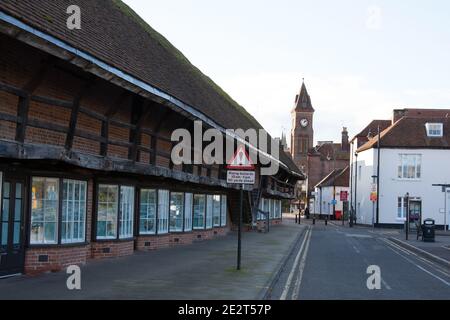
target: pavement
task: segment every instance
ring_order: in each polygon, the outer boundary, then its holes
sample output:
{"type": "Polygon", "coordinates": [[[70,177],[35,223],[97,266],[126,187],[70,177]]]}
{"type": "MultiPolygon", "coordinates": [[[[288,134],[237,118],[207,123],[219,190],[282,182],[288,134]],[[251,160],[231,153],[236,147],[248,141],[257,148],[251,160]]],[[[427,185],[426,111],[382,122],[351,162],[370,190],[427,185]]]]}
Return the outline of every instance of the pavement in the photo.
{"type": "Polygon", "coordinates": [[[66,284],[68,276],[65,272],[44,274],[36,277],[19,276],[0,280],[0,300],[11,299],[155,299],[195,300],[200,299],[250,299],[259,299],[264,296],[268,286],[274,281],[278,271],[306,226],[294,224],[290,219],[285,219],[282,225],[271,227],[270,233],[244,232],[242,242],[242,271],[236,271],[237,233],[232,233],[223,237],[190,245],[148,252],[140,252],[128,257],[98,261],[91,261],[81,269],[81,290],[68,290],[66,284]]]}
{"type": "Polygon", "coordinates": [[[390,240],[399,231],[393,230],[382,230],[363,227],[350,228],[335,222],[329,223],[326,227],[323,221],[316,221],[315,226],[309,221],[301,221],[306,226],[306,230],[299,240],[277,280],[270,288],[266,298],[276,300],[387,300],[409,299],[416,300],[442,299],[450,301],[450,270],[437,263],[401,246],[390,240]],[[375,284],[373,276],[374,269],[379,277],[379,287],[373,288],[367,284],[375,284]]]}

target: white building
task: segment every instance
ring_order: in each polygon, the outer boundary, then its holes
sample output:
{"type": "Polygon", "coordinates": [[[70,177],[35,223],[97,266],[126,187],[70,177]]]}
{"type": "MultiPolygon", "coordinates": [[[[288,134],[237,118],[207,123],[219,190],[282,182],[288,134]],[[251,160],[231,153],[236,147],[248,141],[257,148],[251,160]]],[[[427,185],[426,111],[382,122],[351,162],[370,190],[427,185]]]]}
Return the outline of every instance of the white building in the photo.
{"type": "Polygon", "coordinates": [[[341,193],[349,194],[349,167],[345,167],[347,168],[334,170],[315,186],[315,196],[310,205],[311,214],[326,216],[330,219],[341,219],[344,212],[347,212],[348,206],[348,202],[344,197],[341,201],[341,193]]]}
{"type": "Polygon", "coordinates": [[[356,223],[369,224],[374,223],[379,226],[402,227],[405,222],[407,208],[410,215],[410,222],[412,226],[416,221],[422,223],[424,219],[430,218],[434,219],[439,229],[450,225],[450,187],[445,195],[442,187],[432,185],[441,184],[450,184],[450,110],[403,109],[394,111],[394,117],[391,125],[381,132],[379,142],[377,133],[373,131],[368,141],[358,148],[358,142],[352,141],[352,147],[353,159],[351,169],[351,206],[356,210],[356,223]],[[372,191],[376,191],[378,170],[379,170],[378,203],[379,210],[377,214],[377,202],[372,202],[370,196],[372,191]]]}

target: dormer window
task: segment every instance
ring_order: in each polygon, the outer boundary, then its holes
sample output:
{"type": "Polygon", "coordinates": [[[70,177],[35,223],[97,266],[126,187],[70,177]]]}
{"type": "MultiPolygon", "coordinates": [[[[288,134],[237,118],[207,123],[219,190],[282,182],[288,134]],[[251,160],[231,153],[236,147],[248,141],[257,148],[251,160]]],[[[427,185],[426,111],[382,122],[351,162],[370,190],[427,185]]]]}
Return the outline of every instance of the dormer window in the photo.
{"type": "Polygon", "coordinates": [[[428,123],[426,124],[427,136],[430,137],[443,137],[443,124],[441,123],[428,123]]]}

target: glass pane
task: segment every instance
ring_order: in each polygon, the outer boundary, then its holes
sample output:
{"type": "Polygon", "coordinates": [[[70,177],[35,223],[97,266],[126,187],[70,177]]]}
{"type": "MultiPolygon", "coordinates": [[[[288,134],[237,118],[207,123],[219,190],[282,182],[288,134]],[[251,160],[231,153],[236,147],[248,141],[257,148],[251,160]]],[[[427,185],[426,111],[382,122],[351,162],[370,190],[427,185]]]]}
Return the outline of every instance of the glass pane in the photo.
{"type": "Polygon", "coordinates": [[[22,184],[20,183],[16,183],[16,193],[15,195],[16,199],[22,198],[22,184]]]}
{"type": "Polygon", "coordinates": [[[16,222],[15,224],[14,222],[14,226],[13,243],[15,245],[20,244],[20,222],[16,222]]]}
{"type": "Polygon", "coordinates": [[[45,225],[41,222],[42,223],[33,223],[31,227],[31,240],[30,238],[31,243],[35,243],[42,242],[43,240],[43,231],[44,227],[42,226],[45,225]]]}
{"type": "Polygon", "coordinates": [[[2,221],[4,222],[8,222],[9,220],[9,199],[4,198],[3,200],[2,217],[2,221]]]}
{"type": "Polygon", "coordinates": [[[22,199],[16,199],[15,201],[15,205],[14,212],[15,210],[14,219],[16,221],[21,221],[22,203],[22,199]]]}
{"type": "Polygon", "coordinates": [[[172,193],[171,195],[170,208],[170,230],[173,231],[182,231],[183,225],[183,200],[184,196],[183,193],[172,193]]]}
{"type": "Polygon", "coordinates": [[[8,228],[9,224],[7,223],[3,223],[2,226],[2,230],[1,245],[5,245],[5,247],[8,243],[8,228]]]}
{"type": "Polygon", "coordinates": [[[10,184],[9,182],[5,182],[3,185],[3,197],[5,198],[9,198],[10,196],[10,184]]]}
{"type": "Polygon", "coordinates": [[[54,223],[46,223],[44,226],[44,239],[45,243],[55,243],[56,241],[56,224],[54,223]]]}

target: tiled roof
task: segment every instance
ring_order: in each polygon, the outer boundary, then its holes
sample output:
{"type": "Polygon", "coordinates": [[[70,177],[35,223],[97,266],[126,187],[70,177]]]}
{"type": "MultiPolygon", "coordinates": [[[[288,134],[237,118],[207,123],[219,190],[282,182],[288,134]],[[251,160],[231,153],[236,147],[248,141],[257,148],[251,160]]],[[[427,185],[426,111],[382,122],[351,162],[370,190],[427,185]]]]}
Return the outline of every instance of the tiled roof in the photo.
{"type": "Polygon", "coordinates": [[[346,168],[340,169],[336,169],[333,171],[318,183],[315,187],[339,186],[344,187],[348,187],[349,185],[349,167],[347,166],[346,168]]]}
{"type": "MultiPolygon", "coordinates": [[[[380,137],[380,148],[419,148],[450,149],[450,117],[424,117],[404,117],[399,120],[381,133],[380,137]],[[443,133],[443,137],[429,137],[427,133],[426,126],[427,123],[442,123],[444,131],[443,133]]],[[[359,152],[373,148],[376,148],[378,143],[378,137],[376,136],[358,149],[359,152]]]]}
{"type": "MultiPolygon", "coordinates": [[[[173,46],[166,39],[147,24],[132,10],[121,1],[117,0],[103,0],[99,1],[85,0],[79,0],[75,2],[70,0],[1,0],[0,5],[0,10],[47,34],[59,39],[72,46],[95,57],[100,60],[180,100],[196,109],[223,127],[229,129],[241,128],[245,130],[251,128],[258,129],[262,127],[244,108],[237,103],[218,86],[188,61],[184,55],[173,46]],[[78,5],[81,9],[81,17],[82,21],[81,30],[69,30],[66,25],[68,16],[67,9],[72,4],[78,5]]],[[[294,172],[301,173],[292,160],[280,150],[280,160],[294,172]]]]}
{"type": "Polygon", "coordinates": [[[366,127],[351,140],[353,141],[357,138],[362,137],[366,138],[371,132],[372,136],[376,135],[378,132],[378,128],[379,126],[381,132],[393,124],[391,120],[374,120],[366,127]]]}
{"type": "Polygon", "coordinates": [[[343,150],[342,148],[342,144],[338,143],[325,143],[323,144],[314,148],[309,152],[309,156],[319,156],[324,159],[326,158],[333,159],[333,156],[335,156],[336,160],[349,160],[350,158],[350,152],[347,150],[343,150]]]}

